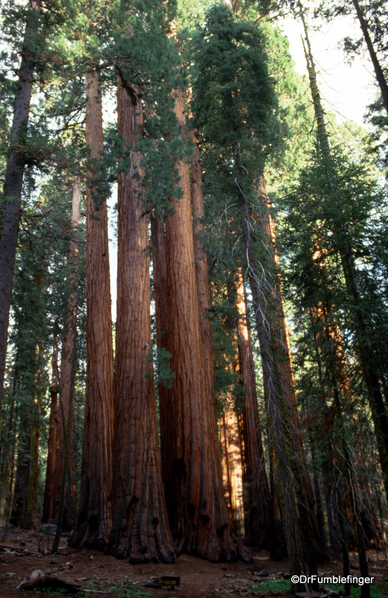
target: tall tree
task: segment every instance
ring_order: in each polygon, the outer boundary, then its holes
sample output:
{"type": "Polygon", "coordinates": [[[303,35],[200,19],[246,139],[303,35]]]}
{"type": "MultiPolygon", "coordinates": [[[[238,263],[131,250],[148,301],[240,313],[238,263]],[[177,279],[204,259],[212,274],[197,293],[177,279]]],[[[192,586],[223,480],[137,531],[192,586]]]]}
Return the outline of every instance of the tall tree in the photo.
{"type": "Polygon", "coordinates": [[[85,75],[87,99],[86,143],[90,150],[87,178],[87,259],[86,267],[87,285],[87,368],[85,418],[79,511],[77,527],[72,542],[76,546],[87,546],[105,548],[112,523],[111,503],[112,475],[113,407],[113,362],[111,306],[106,198],[104,184],[98,177],[103,148],[102,105],[100,80],[98,68],[96,67],[85,75]]]}
{"type": "MultiPolygon", "coordinates": [[[[171,433],[169,437],[162,437],[163,452],[169,457],[164,464],[166,497],[172,533],[179,552],[185,551],[213,561],[240,557],[249,560],[250,556],[244,548],[236,546],[231,533],[231,524],[222,488],[221,466],[218,439],[215,434],[214,413],[207,386],[202,347],[201,331],[195,270],[193,233],[191,213],[189,165],[182,160],[177,165],[180,178],[179,185],[182,190],[182,197],[172,202],[176,214],[166,219],[166,239],[168,294],[168,349],[171,354],[171,369],[175,374],[168,407],[171,433]]],[[[184,90],[177,90],[175,101],[175,109],[178,122],[182,129],[182,133],[186,138],[185,99],[184,90]]],[[[166,411],[166,407],[161,406],[161,418],[166,411]]]]}
{"type": "Polygon", "coordinates": [[[270,512],[271,508],[268,479],[266,473],[260,421],[258,409],[255,372],[254,366],[252,342],[249,328],[246,297],[241,268],[237,273],[236,290],[236,304],[238,313],[239,365],[239,370],[245,390],[244,404],[240,414],[240,426],[242,434],[244,450],[244,466],[248,497],[246,510],[247,516],[247,528],[251,545],[261,549],[270,545],[270,512]]]}
{"type": "Polygon", "coordinates": [[[151,359],[151,315],[149,239],[149,219],[144,210],[144,195],[141,177],[140,156],[137,145],[142,132],[143,119],[140,90],[119,77],[117,82],[118,114],[118,127],[130,156],[130,168],[120,176],[118,195],[118,280],[115,371],[115,453],[112,504],[114,518],[109,543],[109,551],[119,557],[126,557],[133,563],[154,561],[175,562],[175,553],[169,529],[162,482],[157,432],[155,391],[151,359]]]}
{"type": "Polygon", "coordinates": [[[266,298],[267,273],[257,259],[252,224],[256,216],[252,212],[252,176],[243,161],[249,155],[256,157],[249,163],[259,174],[263,167],[262,152],[265,142],[269,115],[274,102],[273,90],[267,69],[262,34],[257,28],[247,23],[237,21],[226,7],[215,6],[209,11],[204,29],[195,41],[195,54],[199,67],[193,86],[194,95],[193,108],[196,123],[208,144],[213,144],[221,155],[227,154],[233,165],[234,191],[240,213],[241,225],[263,366],[266,399],[271,433],[271,443],[276,455],[277,475],[284,519],[285,532],[292,571],[297,573],[307,566],[310,572],[316,572],[316,549],[314,545],[315,527],[310,517],[311,505],[306,499],[301,474],[301,450],[295,425],[297,420],[296,405],[288,402],[280,386],[279,364],[273,346],[271,332],[266,315],[266,298]],[[289,446],[296,447],[295,458],[289,459],[289,446]]]}
{"type": "Polygon", "coordinates": [[[38,46],[37,41],[39,24],[40,0],[30,0],[27,12],[24,42],[21,53],[22,56],[15,99],[13,120],[9,153],[7,162],[1,210],[0,257],[1,282],[0,289],[0,407],[2,402],[4,373],[6,353],[9,313],[11,301],[18,233],[20,218],[20,206],[24,169],[26,161],[26,154],[23,150],[23,140],[26,136],[32,90],[33,78],[38,46]]]}
{"type": "MultiPolygon", "coordinates": [[[[357,19],[361,29],[363,38],[368,50],[375,74],[376,80],[380,88],[381,94],[386,111],[388,112],[388,84],[385,71],[386,67],[386,24],[385,20],[387,7],[385,1],[381,2],[365,2],[358,0],[348,0],[339,4],[334,0],[320,4],[319,11],[323,16],[330,20],[340,15],[351,14],[357,19]]],[[[359,51],[360,41],[353,42],[349,37],[345,39],[345,50],[349,52],[359,51]]]]}
{"type": "Polygon", "coordinates": [[[385,490],[388,496],[388,416],[382,390],[380,371],[380,360],[375,345],[375,337],[372,323],[361,293],[359,276],[356,265],[353,246],[348,224],[341,205],[340,188],[340,183],[336,169],[336,164],[332,152],[326,126],[319,89],[317,84],[315,67],[301,3],[299,3],[301,17],[303,21],[307,46],[306,57],[313,99],[318,131],[318,142],[321,155],[322,166],[326,176],[326,183],[333,200],[333,218],[332,225],[335,231],[336,235],[340,235],[341,239],[338,250],[347,289],[354,303],[353,324],[356,340],[356,345],[365,384],[367,388],[374,422],[381,467],[384,475],[385,490]]]}

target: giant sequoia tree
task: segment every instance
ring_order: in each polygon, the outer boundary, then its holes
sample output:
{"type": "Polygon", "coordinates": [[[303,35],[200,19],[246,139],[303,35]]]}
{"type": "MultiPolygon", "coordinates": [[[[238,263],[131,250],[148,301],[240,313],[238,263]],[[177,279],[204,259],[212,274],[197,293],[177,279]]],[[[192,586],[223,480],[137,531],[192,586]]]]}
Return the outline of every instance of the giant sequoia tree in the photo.
{"type": "Polygon", "coordinates": [[[231,12],[226,7],[216,6],[208,12],[205,29],[197,38],[195,45],[198,73],[193,85],[194,96],[193,107],[196,124],[203,133],[205,143],[216,147],[221,156],[226,155],[233,165],[234,184],[230,189],[236,197],[240,213],[241,225],[262,359],[268,415],[270,420],[271,440],[276,457],[277,477],[281,496],[285,530],[292,571],[299,572],[307,561],[310,571],[315,571],[315,551],[319,546],[314,542],[318,535],[315,518],[312,514],[312,493],[300,475],[305,469],[304,459],[295,401],[290,399],[282,382],[285,363],[268,323],[266,297],[268,283],[256,253],[252,222],[256,218],[252,209],[256,195],[254,175],[261,176],[263,165],[263,149],[268,142],[267,131],[271,109],[275,105],[273,89],[266,65],[266,59],[263,47],[264,37],[258,29],[246,23],[236,21],[231,12]],[[289,460],[289,446],[293,446],[296,458],[289,460]]]}
{"type": "Polygon", "coordinates": [[[138,140],[142,133],[143,118],[141,100],[138,87],[130,85],[118,77],[118,130],[122,135],[130,156],[130,168],[120,176],[118,199],[118,293],[117,306],[115,378],[116,382],[115,407],[115,434],[113,492],[112,504],[114,521],[110,539],[109,550],[118,557],[128,557],[131,563],[154,561],[172,562],[176,559],[169,528],[162,483],[156,421],[155,387],[150,359],[151,337],[151,325],[150,262],[148,250],[148,216],[144,211],[144,192],[141,178],[140,155],[136,148],[138,140]]]}
{"type": "Polygon", "coordinates": [[[74,545],[85,545],[103,548],[107,542],[112,522],[111,503],[112,475],[113,405],[113,358],[112,335],[107,216],[105,189],[104,184],[98,181],[98,165],[101,161],[103,148],[101,89],[98,68],[94,67],[85,77],[87,98],[86,142],[90,149],[90,161],[88,167],[87,190],[87,260],[86,265],[87,287],[87,367],[85,420],[79,513],[76,533],[73,540],[74,545]]]}

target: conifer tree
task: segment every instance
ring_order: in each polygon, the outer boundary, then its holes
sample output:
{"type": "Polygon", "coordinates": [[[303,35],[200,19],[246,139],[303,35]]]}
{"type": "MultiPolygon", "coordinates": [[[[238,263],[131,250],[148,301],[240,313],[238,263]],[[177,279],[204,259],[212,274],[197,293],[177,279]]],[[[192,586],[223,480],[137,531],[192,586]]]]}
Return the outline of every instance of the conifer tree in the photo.
{"type": "Polygon", "coordinates": [[[116,382],[114,470],[112,503],[113,515],[113,526],[109,542],[109,551],[119,557],[127,557],[133,563],[155,561],[172,562],[176,559],[170,533],[163,491],[157,435],[155,393],[152,366],[148,360],[151,344],[151,306],[149,260],[148,216],[144,212],[144,196],[139,152],[136,148],[142,132],[143,119],[140,89],[119,77],[117,85],[118,93],[118,130],[122,135],[130,156],[130,168],[122,173],[119,181],[118,204],[118,294],[117,307],[115,377],[116,382]]]}
{"type": "Polygon", "coordinates": [[[112,479],[113,405],[113,357],[110,288],[106,198],[104,185],[97,181],[98,165],[102,158],[103,141],[101,90],[98,66],[85,75],[87,99],[86,142],[91,152],[91,161],[88,166],[87,185],[87,259],[86,266],[87,288],[87,371],[85,417],[79,514],[76,531],[72,541],[73,545],[93,546],[102,549],[106,546],[112,522],[111,503],[112,479]]]}
{"type": "Polygon", "coordinates": [[[239,205],[242,231],[262,357],[267,405],[271,428],[273,447],[276,452],[278,481],[280,488],[285,530],[292,571],[297,572],[308,562],[308,567],[311,572],[315,571],[315,552],[319,547],[314,543],[316,532],[314,519],[310,519],[311,503],[304,489],[300,474],[300,464],[301,446],[298,440],[296,405],[287,401],[279,387],[279,364],[275,359],[266,320],[263,282],[255,252],[251,222],[253,218],[251,212],[252,183],[246,175],[243,160],[256,145],[256,168],[262,169],[262,152],[259,148],[264,146],[269,113],[274,102],[273,91],[266,67],[262,36],[256,28],[235,20],[228,9],[218,6],[209,11],[204,32],[198,36],[195,47],[199,72],[193,84],[194,95],[193,108],[196,124],[202,132],[207,143],[215,145],[232,160],[235,185],[234,192],[239,205]],[[288,444],[293,445],[296,451],[295,463],[287,462],[288,444]],[[296,516],[296,507],[295,497],[297,497],[300,520],[296,516]]]}
{"type": "Polygon", "coordinates": [[[20,142],[26,136],[32,90],[33,74],[37,57],[39,24],[40,0],[30,0],[26,16],[24,42],[22,48],[22,59],[20,67],[17,90],[15,99],[13,121],[11,133],[11,144],[6,169],[1,209],[1,229],[0,270],[2,274],[2,282],[0,290],[0,407],[2,402],[4,373],[6,354],[8,323],[12,292],[14,266],[15,262],[20,215],[20,204],[26,155],[22,150],[20,142]]]}

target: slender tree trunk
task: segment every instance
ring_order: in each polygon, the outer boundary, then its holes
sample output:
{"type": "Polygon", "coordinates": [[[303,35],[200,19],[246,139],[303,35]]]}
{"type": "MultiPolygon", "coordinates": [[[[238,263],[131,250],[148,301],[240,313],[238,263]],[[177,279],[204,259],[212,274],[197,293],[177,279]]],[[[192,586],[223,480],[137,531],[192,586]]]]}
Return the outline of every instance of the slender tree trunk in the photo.
{"type": "MultiPolygon", "coordinates": [[[[72,543],[76,546],[87,546],[105,549],[111,525],[112,451],[113,419],[113,356],[107,218],[106,198],[101,193],[97,180],[98,173],[96,165],[90,164],[87,177],[87,263],[86,267],[87,285],[87,366],[85,420],[80,493],[80,503],[77,527],[72,543]]],[[[103,147],[101,88],[97,69],[86,74],[87,99],[86,142],[91,151],[91,159],[100,160],[103,147]]]]}
{"type": "MultiPolygon", "coordinates": [[[[166,251],[165,226],[164,222],[151,217],[151,235],[153,252],[152,256],[153,262],[153,273],[155,308],[156,330],[157,344],[158,350],[168,351],[168,304],[167,300],[168,293],[166,251]]],[[[168,442],[164,442],[163,439],[171,438],[173,434],[173,426],[169,411],[169,405],[171,393],[171,389],[166,387],[163,383],[158,385],[160,422],[161,446],[162,475],[164,487],[167,489],[172,482],[169,477],[172,472],[168,465],[171,461],[172,457],[171,451],[172,445],[168,442]]]]}
{"type": "Polygon", "coordinates": [[[0,270],[1,274],[0,295],[0,408],[2,403],[9,314],[12,292],[18,232],[20,217],[20,206],[24,168],[26,159],[22,146],[21,137],[26,135],[29,113],[34,68],[36,56],[32,50],[38,27],[41,0],[30,0],[26,25],[23,48],[21,53],[22,57],[16,93],[10,147],[7,162],[1,210],[0,241],[0,270]]]}
{"type": "Polygon", "coordinates": [[[276,456],[276,466],[279,496],[281,504],[287,546],[292,574],[300,574],[302,570],[306,570],[306,563],[310,574],[316,574],[316,549],[314,545],[315,530],[312,525],[310,514],[310,504],[306,502],[302,478],[303,466],[300,461],[301,449],[295,439],[298,428],[294,426],[297,416],[295,406],[285,400],[279,380],[278,364],[275,359],[266,317],[265,289],[260,279],[250,226],[250,216],[247,199],[244,190],[244,179],[241,161],[239,144],[236,140],[233,144],[234,169],[239,199],[243,234],[259,341],[262,360],[270,438],[270,448],[276,456]],[[297,450],[294,456],[290,456],[290,446],[297,450]]]}
{"type": "Polygon", "coordinates": [[[57,450],[55,472],[54,516],[56,520],[58,513],[57,509],[62,488],[62,479],[66,480],[64,503],[64,511],[62,524],[65,529],[73,529],[76,522],[76,506],[75,484],[71,481],[74,474],[74,408],[76,345],[77,327],[78,268],[78,260],[79,242],[77,234],[80,218],[80,205],[81,193],[79,176],[75,176],[73,181],[71,223],[73,233],[70,240],[67,261],[68,273],[67,296],[62,346],[60,393],[60,402],[58,412],[57,450]],[[66,447],[66,436],[69,444],[68,450],[69,476],[63,476],[66,447]],[[69,432],[65,432],[69,421],[70,425],[69,432]]]}
{"type": "MultiPolygon", "coordinates": [[[[352,248],[349,244],[345,223],[342,218],[340,206],[337,205],[336,224],[337,232],[343,233],[343,244],[339,251],[343,271],[347,288],[355,304],[353,324],[355,333],[356,349],[359,359],[363,378],[367,389],[376,436],[385,490],[388,498],[388,415],[382,392],[379,371],[379,358],[374,346],[373,337],[373,328],[369,321],[358,286],[358,277],[352,248]]],[[[307,27],[304,19],[302,6],[299,1],[300,14],[303,22],[308,51],[305,50],[306,58],[309,73],[311,92],[313,97],[315,114],[318,126],[318,139],[326,164],[327,179],[331,190],[335,195],[336,189],[335,173],[333,169],[330,144],[326,128],[319,89],[317,84],[315,67],[308,35],[307,27]]]]}
{"type": "Polygon", "coordinates": [[[243,383],[245,391],[245,402],[243,412],[243,429],[245,452],[245,465],[248,499],[248,515],[247,528],[251,545],[261,549],[268,546],[270,541],[270,497],[268,480],[266,473],[257,400],[256,382],[252,346],[248,322],[245,291],[241,269],[238,270],[237,277],[236,304],[239,318],[238,325],[240,373],[243,377],[243,383]]]}
{"type": "Polygon", "coordinates": [[[359,0],[352,0],[355,8],[360,25],[370,56],[375,72],[376,78],[380,87],[381,92],[384,103],[385,108],[388,113],[388,85],[373,45],[369,32],[368,27],[363,15],[362,9],[358,1],[359,0]]]}
{"type": "Polygon", "coordinates": [[[47,465],[42,519],[42,523],[54,523],[56,518],[54,501],[55,487],[58,482],[55,478],[56,447],[57,441],[58,419],[58,391],[59,381],[58,358],[58,324],[57,320],[58,316],[55,316],[54,329],[54,338],[52,360],[52,374],[50,391],[51,397],[49,429],[47,465]]]}
{"type": "Polygon", "coordinates": [[[138,89],[127,87],[122,79],[118,77],[118,129],[131,153],[131,164],[129,172],[121,175],[118,192],[118,275],[115,378],[116,387],[113,504],[114,521],[109,544],[109,551],[119,558],[127,558],[134,564],[160,560],[164,562],[175,562],[175,553],[169,527],[162,483],[156,420],[156,408],[151,348],[151,314],[150,273],[148,217],[144,212],[142,181],[134,177],[142,176],[139,152],[134,149],[142,132],[142,107],[138,89]]]}
{"type": "MultiPolygon", "coordinates": [[[[222,488],[221,467],[218,439],[214,432],[213,416],[214,412],[208,391],[202,347],[201,329],[194,261],[194,250],[190,193],[190,179],[188,165],[182,161],[177,165],[183,194],[180,200],[173,200],[175,214],[166,220],[167,277],[169,291],[167,297],[169,313],[168,328],[168,344],[171,355],[171,369],[176,375],[171,393],[170,412],[172,436],[162,438],[162,442],[171,444],[168,451],[173,458],[163,466],[170,471],[164,477],[173,481],[166,487],[166,498],[172,532],[179,552],[185,551],[213,561],[228,560],[238,558],[251,559],[247,551],[235,543],[231,534],[231,523],[222,488]]],[[[177,91],[175,108],[179,123],[185,135],[185,107],[184,92],[177,91]]]]}

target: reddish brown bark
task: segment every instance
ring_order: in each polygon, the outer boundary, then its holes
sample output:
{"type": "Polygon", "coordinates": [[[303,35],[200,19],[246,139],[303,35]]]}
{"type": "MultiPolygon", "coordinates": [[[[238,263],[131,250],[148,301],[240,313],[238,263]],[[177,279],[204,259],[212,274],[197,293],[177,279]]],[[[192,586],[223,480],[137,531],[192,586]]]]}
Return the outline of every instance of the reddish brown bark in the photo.
{"type": "Polygon", "coordinates": [[[258,192],[261,199],[261,207],[260,220],[265,233],[266,241],[269,249],[268,254],[270,261],[269,268],[273,276],[270,293],[267,297],[269,308],[268,312],[271,328],[271,346],[276,363],[277,381],[290,424],[290,431],[297,464],[299,472],[305,514],[309,521],[309,532],[306,528],[306,533],[311,534],[311,540],[319,560],[325,559],[324,541],[320,533],[314,505],[314,494],[308,470],[297,406],[297,399],[292,364],[288,331],[284,311],[280,276],[278,271],[279,261],[276,245],[276,234],[275,225],[270,210],[270,203],[266,193],[264,178],[263,176],[259,179],[258,192]]]}
{"type": "Polygon", "coordinates": [[[238,323],[239,352],[240,374],[242,375],[245,392],[245,402],[242,414],[242,430],[244,441],[244,455],[248,500],[247,511],[247,529],[251,545],[260,548],[268,547],[270,539],[270,498],[268,480],[266,474],[257,399],[256,381],[251,338],[247,320],[246,298],[242,273],[240,269],[237,274],[236,303],[239,318],[238,323]]]}
{"type": "MultiPolygon", "coordinates": [[[[153,271],[157,343],[158,349],[163,349],[168,351],[168,303],[166,299],[168,294],[167,277],[165,226],[163,221],[151,218],[151,235],[153,251],[153,271]]],[[[169,475],[170,471],[168,467],[171,458],[170,451],[171,447],[169,443],[162,440],[172,437],[173,431],[173,426],[169,411],[169,398],[171,395],[171,390],[160,383],[158,387],[160,419],[160,430],[162,441],[161,445],[162,467],[162,474],[164,487],[167,488],[169,483],[169,475]]]]}
{"type": "Polygon", "coordinates": [[[206,252],[203,246],[202,239],[205,233],[204,224],[204,204],[202,188],[202,177],[199,145],[193,134],[194,148],[194,153],[191,166],[191,196],[194,243],[195,268],[199,309],[203,352],[208,392],[210,398],[213,405],[214,413],[214,422],[217,427],[217,405],[215,393],[214,380],[213,349],[211,325],[208,315],[209,305],[209,287],[207,257],[206,252]]]}
{"type": "MultiPolygon", "coordinates": [[[[66,437],[69,443],[69,453],[70,473],[74,473],[74,402],[76,334],[77,289],[78,285],[77,271],[78,267],[78,236],[73,232],[69,246],[67,262],[68,269],[67,280],[67,297],[64,332],[63,330],[60,387],[60,400],[58,404],[58,395],[59,379],[57,357],[58,348],[54,343],[53,360],[53,373],[51,389],[52,398],[50,416],[45,496],[42,519],[43,523],[57,523],[58,504],[61,491],[65,453],[66,437]],[[65,434],[67,427],[69,423],[69,435],[65,434]]],[[[75,526],[75,485],[66,488],[66,492],[63,527],[71,529],[75,526]]],[[[72,230],[76,232],[79,224],[80,214],[80,178],[75,175],[73,183],[71,223],[72,230]]]]}
{"type": "Polygon", "coordinates": [[[114,521],[108,549],[116,556],[128,558],[132,564],[152,561],[175,562],[175,552],[169,528],[162,484],[156,420],[156,408],[151,348],[150,283],[150,269],[148,228],[149,220],[144,211],[142,184],[133,175],[141,176],[140,154],[134,149],[142,132],[142,110],[141,101],[136,88],[127,88],[119,77],[118,82],[118,129],[131,153],[131,164],[129,172],[121,174],[118,190],[118,270],[115,383],[115,433],[113,502],[114,521]]]}
{"type": "Polygon", "coordinates": [[[234,530],[237,535],[243,536],[245,532],[244,517],[243,490],[243,472],[242,455],[237,418],[233,403],[225,406],[220,418],[220,436],[222,455],[222,466],[223,484],[224,492],[234,530]]]}
{"type": "MultiPolygon", "coordinates": [[[[113,425],[113,359],[110,284],[106,198],[102,196],[94,183],[98,173],[96,166],[89,165],[87,177],[87,258],[86,268],[87,288],[87,323],[86,328],[87,362],[85,421],[81,477],[80,504],[77,527],[73,539],[73,545],[105,548],[111,525],[112,447],[113,425]]],[[[86,73],[87,103],[86,142],[90,149],[92,159],[102,158],[103,144],[101,89],[97,70],[86,73]]]]}
{"type": "MultiPolygon", "coordinates": [[[[191,211],[189,166],[182,161],[177,165],[183,197],[179,200],[173,200],[175,214],[166,220],[167,277],[168,287],[168,345],[171,356],[171,369],[176,375],[170,394],[169,413],[172,430],[171,438],[162,437],[162,442],[169,445],[166,451],[170,457],[165,465],[166,498],[172,532],[179,552],[184,551],[198,555],[211,561],[237,558],[239,550],[232,538],[230,519],[222,488],[221,469],[218,439],[213,433],[211,399],[208,392],[202,346],[201,330],[194,260],[194,248],[191,211]]],[[[175,107],[178,120],[184,132],[185,124],[185,107],[184,92],[177,91],[175,107]]],[[[165,405],[161,410],[161,418],[168,409],[165,405]]],[[[242,548],[239,556],[251,558],[244,553],[242,548]]]]}

